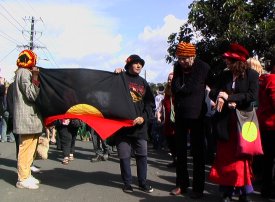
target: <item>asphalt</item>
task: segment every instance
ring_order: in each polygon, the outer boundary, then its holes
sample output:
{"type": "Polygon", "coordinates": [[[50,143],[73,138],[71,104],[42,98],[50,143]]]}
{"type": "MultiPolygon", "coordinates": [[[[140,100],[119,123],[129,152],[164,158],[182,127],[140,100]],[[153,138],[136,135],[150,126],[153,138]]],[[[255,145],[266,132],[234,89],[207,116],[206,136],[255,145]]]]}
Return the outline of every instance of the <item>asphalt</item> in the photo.
{"type": "MultiPolygon", "coordinates": [[[[151,145],[148,145],[148,183],[154,188],[154,192],[149,194],[141,191],[137,188],[136,166],[133,159],[132,164],[133,183],[134,193],[128,194],[122,191],[122,182],[120,174],[119,161],[115,152],[108,161],[96,162],[91,162],[90,159],[94,155],[91,142],[83,142],[79,140],[76,143],[75,160],[66,165],[61,165],[62,155],[61,151],[55,149],[55,145],[50,145],[49,156],[48,160],[35,160],[34,164],[41,168],[41,173],[32,174],[41,181],[40,188],[36,190],[19,189],[15,187],[17,179],[15,149],[15,143],[0,143],[0,202],[58,202],[56,201],[65,202],[134,202],[138,201],[142,202],[149,201],[165,202],[170,201],[192,202],[198,201],[215,202],[220,200],[218,186],[206,180],[206,185],[203,199],[199,200],[194,200],[189,197],[189,194],[178,196],[172,196],[168,194],[175,184],[175,168],[167,168],[166,166],[171,160],[166,151],[161,150],[157,151],[153,149],[151,145]]],[[[257,190],[251,195],[251,199],[258,202],[263,201],[272,201],[270,200],[263,200],[257,190]]],[[[189,161],[189,171],[192,176],[192,162],[190,156],[189,161]]],[[[210,166],[206,166],[206,171],[208,175],[210,166]]],[[[191,189],[187,190],[190,194],[191,189]]]]}

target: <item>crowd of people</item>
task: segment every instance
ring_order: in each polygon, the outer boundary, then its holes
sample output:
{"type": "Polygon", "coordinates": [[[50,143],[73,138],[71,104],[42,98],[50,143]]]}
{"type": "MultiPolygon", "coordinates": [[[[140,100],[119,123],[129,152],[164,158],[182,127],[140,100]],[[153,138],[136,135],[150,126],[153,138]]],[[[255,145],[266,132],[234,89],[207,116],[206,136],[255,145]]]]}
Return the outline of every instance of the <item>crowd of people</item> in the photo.
{"type": "MultiPolygon", "coordinates": [[[[221,192],[221,201],[226,202],[231,201],[234,195],[239,197],[239,201],[246,202],[250,201],[249,194],[253,192],[253,181],[257,178],[262,180],[261,196],[265,198],[275,197],[273,182],[274,175],[273,171],[275,152],[273,145],[275,144],[275,58],[274,54],[270,63],[263,68],[259,61],[254,58],[250,58],[250,53],[240,44],[232,43],[227,51],[222,55],[226,66],[215,83],[211,82],[211,67],[198,57],[195,45],[188,42],[181,42],[177,45],[176,54],[177,60],[174,64],[173,72],[169,73],[166,84],[158,87],[157,96],[154,96],[147,81],[139,75],[146,62],[138,55],[131,55],[127,58],[124,69],[120,68],[115,69],[115,74],[123,74],[130,93],[130,100],[134,105],[136,113],[132,127],[125,127],[116,132],[113,138],[113,142],[117,149],[124,192],[130,193],[134,191],[132,187],[131,158],[136,158],[138,186],[142,191],[149,193],[153,192],[153,188],[147,183],[147,169],[148,141],[152,139],[153,148],[157,150],[167,147],[172,157],[172,161],[167,167],[176,167],[175,187],[169,191],[171,195],[187,195],[187,190],[191,185],[190,199],[203,199],[206,180],[218,184],[221,192]],[[258,129],[262,144],[263,154],[254,158],[254,153],[243,155],[239,154],[240,138],[237,111],[245,113],[256,110],[259,122],[258,129]],[[187,159],[190,151],[193,162],[193,178],[191,182],[190,178],[187,159]],[[208,177],[205,172],[205,164],[212,165],[208,177]],[[151,121],[152,126],[151,133],[148,128],[151,121]]],[[[16,188],[38,189],[40,181],[32,176],[31,165],[32,167],[39,136],[45,131],[51,144],[56,144],[63,154],[62,164],[67,165],[74,160],[74,150],[76,137],[82,124],[81,120],[75,119],[62,119],[55,122],[50,126],[45,127],[35,101],[39,94],[41,83],[39,77],[39,70],[36,66],[36,54],[30,50],[24,50],[19,54],[14,81],[9,87],[3,78],[0,83],[1,142],[16,141],[18,178],[16,188]]],[[[92,163],[102,160],[108,160],[109,148],[106,140],[102,140],[93,128],[86,126],[89,134],[88,140],[92,140],[96,156],[91,159],[92,163]]]]}

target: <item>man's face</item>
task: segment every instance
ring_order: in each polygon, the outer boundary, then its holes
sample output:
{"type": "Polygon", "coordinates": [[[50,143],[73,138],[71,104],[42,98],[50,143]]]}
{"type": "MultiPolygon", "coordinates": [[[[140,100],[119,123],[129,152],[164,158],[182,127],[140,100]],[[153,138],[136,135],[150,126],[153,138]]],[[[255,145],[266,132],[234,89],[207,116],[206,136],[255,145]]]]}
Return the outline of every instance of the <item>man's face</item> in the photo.
{"type": "Polygon", "coordinates": [[[129,68],[129,73],[135,75],[139,75],[143,67],[138,61],[137,63],[133,63],[129,68]]]}
{"type": "Polygon", "coordinates": [[[178,57],[178,62],[183,69],[190,69],[192,66],[194,61],[194,57],[178,57]]]}

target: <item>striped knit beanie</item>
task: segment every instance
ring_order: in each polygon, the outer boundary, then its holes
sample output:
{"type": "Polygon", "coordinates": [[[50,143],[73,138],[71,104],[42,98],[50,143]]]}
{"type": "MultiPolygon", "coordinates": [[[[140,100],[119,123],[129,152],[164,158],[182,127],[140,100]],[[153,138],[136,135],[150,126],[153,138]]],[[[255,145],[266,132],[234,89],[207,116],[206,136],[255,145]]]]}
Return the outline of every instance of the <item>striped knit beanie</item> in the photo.
{"type": "Polygon", "coordinates": [[[176,56],[179,57],[194,57],[196,54],[196,49],[194,45],[190,43],[182,42],[180,42],[177,46],[176,52],[176,56]]]}
{"type": "Polygon", "coordinates": [[[25,68],[32,69],[36,64],[37,56],[33,51],[29,50],[23,50],[19,55],[19,56],[17,60],[17,64],[18,68],[25,68]]]}

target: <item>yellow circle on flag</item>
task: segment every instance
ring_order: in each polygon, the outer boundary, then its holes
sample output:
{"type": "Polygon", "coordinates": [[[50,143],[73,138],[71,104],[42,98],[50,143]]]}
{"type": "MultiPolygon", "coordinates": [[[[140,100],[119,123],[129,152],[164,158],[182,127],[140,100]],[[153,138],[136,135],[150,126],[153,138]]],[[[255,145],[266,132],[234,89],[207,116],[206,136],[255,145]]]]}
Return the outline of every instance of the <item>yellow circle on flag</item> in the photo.
{"type": "Polygon", "coordinates": [[[254,122],[245,122],[242,127],[242,135],[245,140],[249,142],[252,142],[256,140],[258,131],[257,127],[254,122]]]}
{"type": "Polygon", "coordinates": [[[73,106],[66,112],[68,113],[80,115],[92,115],[98,117],[102,117],[103,119],[103,116],[101,112],[96,108],[90,105],[86,104],[78,104],[73,106]]]}

